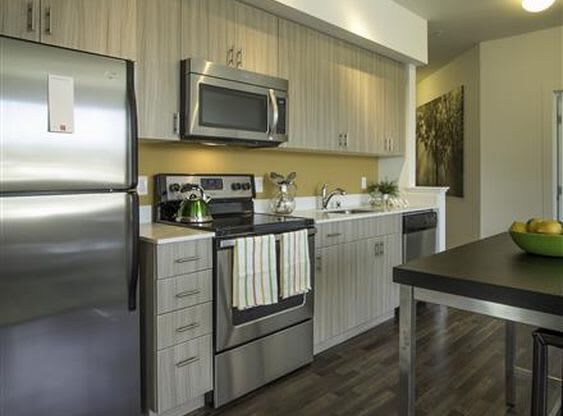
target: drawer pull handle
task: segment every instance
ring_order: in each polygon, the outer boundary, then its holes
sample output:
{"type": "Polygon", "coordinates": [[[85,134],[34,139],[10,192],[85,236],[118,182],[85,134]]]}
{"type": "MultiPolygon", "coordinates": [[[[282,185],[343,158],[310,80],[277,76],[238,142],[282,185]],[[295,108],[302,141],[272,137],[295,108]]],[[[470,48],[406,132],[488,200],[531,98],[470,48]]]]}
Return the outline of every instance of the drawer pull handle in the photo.
{"type": "Polygon", "coordinates": [[[338,237],[342,235],[342,233],[330,233],[326,235],[327,238],[331,238],[338,237]]]}
{"type": "Polygon", "coordinates": [[[193,257],[188,257],[176,259],[175,262],[176,263],[183,263],[192,262],[200,260],[200,257],[198,256],[191,256],[193,257]]]}
{"type": "Polygon", "coordinates": [[[199,361],[199,357],[195,356],[194,356],[184,360],[177,363],[176,362],[176,367],[179,368],[184,367],[188,365],[196,362],[199,361]]]}
{"type": "Polygon", "coordinates": [[[197,328],[200,326],[199,323],[195,322],[188,325],[177,328],[176,331],[177,333],[181,333],[186,332],[193,329],[197,328]]]}
{"type": "Polygon", "coordinates": [[[45,33],[49,35],[52,35],[52,16],[51,7],[47,7],[45,10],[45,33]]]}
{"type": "Polygon", "coordinates": [[[180,299],[196,295],[200,293],[200,290],[196,289],[197,290],[192,290],[181,292],[177,294],[176,293],[176,298],[180,299]]]}
{"type": "Polygon", "coordinates": [[[30,32],[35,32],[36,30],[35,16],[33,3],[29,2],[27,6],[27,31],[30,32]]]}

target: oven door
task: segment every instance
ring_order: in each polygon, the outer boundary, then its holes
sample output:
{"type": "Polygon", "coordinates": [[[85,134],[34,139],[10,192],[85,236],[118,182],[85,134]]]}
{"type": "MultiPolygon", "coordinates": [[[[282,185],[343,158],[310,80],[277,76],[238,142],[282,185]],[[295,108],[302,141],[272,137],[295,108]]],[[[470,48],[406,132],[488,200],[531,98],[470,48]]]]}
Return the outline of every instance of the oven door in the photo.
{"type": "Polygon", "coordinates": [[[206,141],[219,141],[225,143],[234,141],[240,144],[274,146],[287,140],[286,118],[287,108],[287,96],[286,92],[199,74],[189,73],[185,82],[183,120],[182,126],[184,139],[195,139],[210,138],[206,141]]]}
{"type": "MultiPolygon", "coordinates": [[[[244,310],[239,310],[232,307],[232,288],[233,254],[234,240],[216,240],[215,289],[216,353],[245,343],[307,320],[313,318],[313,291],[285,299],[280,299],[275,305],[260,306],[244,310]]],[[[311,280],[314,288],[314,228],[309,231],[309,254],[311,265],[311,280]]],[[[276,247],[278,262],[278,280],[279,278],[279,244],[277,240],[276,247]]]]}

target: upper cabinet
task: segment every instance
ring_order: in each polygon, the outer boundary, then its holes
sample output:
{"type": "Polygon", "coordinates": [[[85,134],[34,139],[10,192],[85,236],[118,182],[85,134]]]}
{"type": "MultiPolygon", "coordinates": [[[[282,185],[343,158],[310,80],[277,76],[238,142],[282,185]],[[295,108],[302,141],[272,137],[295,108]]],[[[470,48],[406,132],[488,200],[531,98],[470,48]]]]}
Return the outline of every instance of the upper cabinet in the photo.
{"type": "Polygon", "coordinates": [[[180,96],[180,60],[196,57],[233,67],[288,79],[289,83],[289,141],[281,146],[291,149],[358,154],[390,156],[404,154],[406,99],[406,65],[390,59],[235,0],[0,0],[0,33],[16,37],[97,53],[137,60],[136,80],[139,112],[139,136],[146,139],[179,140],[180,96]]]}
{"type": "Polygon", "coordinates": [[[279,28],[279,60],[280,76],[289,79],[289,115],[290,140],[283,146],[289,148],[358,154],[391,155],[403,154],[404,146],[406,100],[406,78],[404,65],[348,43],[330,37],[295,23],[280,19],[279,28]]]}
{"type": "Polygon", "coordinates": [[[235,61],[234,16],[234,2],[230,0],[182,0],[181,5],[182,22],[181,33],[182,58],[201,58],[221,64],[233,66],[235,61]]]}
{"type": "Polygon", "coordinates": [[[2,0],[0,3],[0,33],[6,35],[29,40],[40,41],[40,27],[39,23],[40,15],[40,0],[2,0]]]}
{"type": "Polygon", "coordinates": [[[180,76],[181,42],[181,16],[182,0],[137,0],[138,23],[137,28],[137,42],[138,46],[136,84],[138,103],[138,119],[139,137],[164,140],[179,140],[180,76]]]}
{"type": "Polygon", "coordinates": [[[278,18],[261,10],[232,0],[182,0],[182,58],[196,57],[246,70],[275,76],[278,75],[278,18]]]}
{"type": "Polygon", "coordinates": [[[41,0],[42,10],[42,30],[41,41],[45,43],[135,60],[136,55],[136,44],[135,40],[136,26],[136,0],[41,0]]]}
{"type": "Polygon", "coordinates": [[[234,3],[235,13],[235,66],[247,70],[270,75],[277,76],[279,71],[278,64],[278,18],[275,16],[253,7],[237,2],[234,3]]]}
{"type": "Polygon", "coordinates": [[[338,150],[337,143],[334,136],[338,123],[337,95],[334,88],[337,78],[337,74],[332,63],[334,59],[335,49],[335,41],[331,38],[318,32],[295,23],[280,19],[279,32],[279,59],[280,77],[289,79],[289,142],[282,146],[288,148],[314,150],[338,150]]]}
{"type": "Polygon", "coordinates": [[[2,14],[0,32],[7,35],[90,52],[130,59],[135,59],[136,53],[135,31],[136,25],[136,0],[34,0],[30,1],[16,0],[2,0],[0,7],[2,14]]]}

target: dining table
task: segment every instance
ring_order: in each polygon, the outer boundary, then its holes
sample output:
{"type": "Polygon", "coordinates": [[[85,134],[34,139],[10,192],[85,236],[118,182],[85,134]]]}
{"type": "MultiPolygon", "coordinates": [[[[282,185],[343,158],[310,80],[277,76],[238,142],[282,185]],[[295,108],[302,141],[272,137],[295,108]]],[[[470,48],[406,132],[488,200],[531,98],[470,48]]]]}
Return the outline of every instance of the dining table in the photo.
{"type": "Polygon", "coordinates": [[[416,302],[432,303],[501,319],[505,322],[505,397],[507,406],[514,406],[516,398],[515,371],[515,328],[518,323],[559,332],[563,331],[563,258],[539,256],[523,252],[512,240],[509,233],[502,233],[425,257],[417,259],[393,268],[393,281],[400,286],[399,346],[400,372],[400,416],[415,416],[416,313],[416,302]]]}

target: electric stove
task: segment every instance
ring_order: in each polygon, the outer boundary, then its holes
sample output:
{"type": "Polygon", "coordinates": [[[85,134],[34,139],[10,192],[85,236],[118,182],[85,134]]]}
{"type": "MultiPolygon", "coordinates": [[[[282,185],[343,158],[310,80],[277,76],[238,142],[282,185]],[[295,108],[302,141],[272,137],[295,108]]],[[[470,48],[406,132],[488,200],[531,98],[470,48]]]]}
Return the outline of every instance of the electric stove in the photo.
{"type": "Polygon", "coordinates": [[[255,191],[254,176],[249,174],[158,174],[155,179],[155,222],[215,232],[216,237],[234,237],[287,232],[301,229],[314,227],[314,221],[310,219],[292,216],[260,213],[254,212],[254,203],[255,191]],[[176,214],[183,197],[182,190],[186,184],[200,185],[211,199],[209,204],[213,220],[209,222],[199,223],[184,223],[176,221],[176,214]]]}

